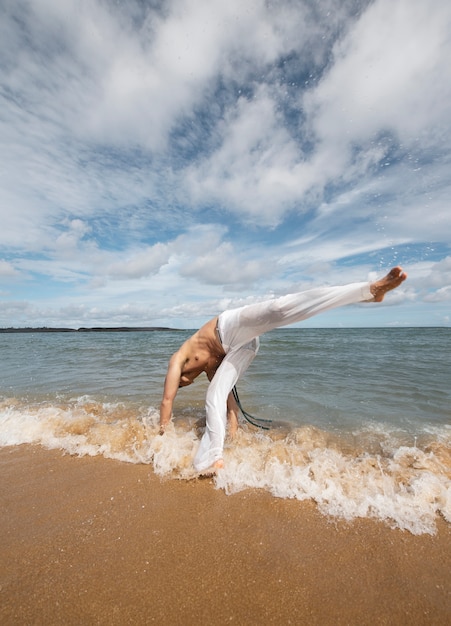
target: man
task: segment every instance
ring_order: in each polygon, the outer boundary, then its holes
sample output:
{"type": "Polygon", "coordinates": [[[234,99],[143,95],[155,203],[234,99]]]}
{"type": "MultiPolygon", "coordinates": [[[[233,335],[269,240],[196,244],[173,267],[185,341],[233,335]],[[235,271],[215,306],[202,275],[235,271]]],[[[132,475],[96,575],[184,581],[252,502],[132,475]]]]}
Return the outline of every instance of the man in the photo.
{"type": "Polygon", "coordinates": [[[160,411],[160,435],[164,434],[165,429],[171,418],[174,399],[179,388],[189,385],[204,371],[210,382],[206,398],[206,429],[194,460],[194,467],[198,472],[215,471],[223,467],[223,450],[227,418],[229,418],[232,433],[236,432],[238,421],[238,408],[231,392],[238,379],[247,369],[257,353],[260,335],[273,329],[303,320],[335,307],[366,301],[381,302],[387,292],[399,286],[408,277],[401,267],[395,267],[383,278],[372,283],[355,283],[343,286],[318,288],[226,311],[209,321],[187,340],[169,361],[160,411]]]}

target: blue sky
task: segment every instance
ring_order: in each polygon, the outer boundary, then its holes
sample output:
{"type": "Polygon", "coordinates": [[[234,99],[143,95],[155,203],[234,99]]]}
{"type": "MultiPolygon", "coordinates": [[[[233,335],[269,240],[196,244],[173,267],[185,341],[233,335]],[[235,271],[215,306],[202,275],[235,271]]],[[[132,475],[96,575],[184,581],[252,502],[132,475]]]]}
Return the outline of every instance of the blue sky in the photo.
{"type": "Polygon", "coordinates": [[[410,279],[380,305],[360,305],[330,312],[305,323],[310,326],[449,326],[451,297],[451,113],[451,5],[448,1],[264,0],[123,0],[3,0],[0,11],[0,326],[127,326],[159,325],[193,329],[223,309],[314,286],[374,279],[393,265],[403,264],[410,279]]]}

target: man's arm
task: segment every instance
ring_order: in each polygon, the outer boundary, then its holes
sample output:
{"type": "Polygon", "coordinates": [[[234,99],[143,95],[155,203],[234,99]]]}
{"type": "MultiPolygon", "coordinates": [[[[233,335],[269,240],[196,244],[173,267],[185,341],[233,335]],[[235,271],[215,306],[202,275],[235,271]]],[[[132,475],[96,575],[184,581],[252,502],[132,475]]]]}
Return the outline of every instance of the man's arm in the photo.
{"type": "Polygon", "coordinates": [[[172,414],[173,403],[179,388],[182,369],[182,360],[179,353],[175,353],[170,359],[166,376],[165,381],[162,401],[160,407],[160,434],[162,435],[165,431],[166,426],[170,422],[172,414]]]}

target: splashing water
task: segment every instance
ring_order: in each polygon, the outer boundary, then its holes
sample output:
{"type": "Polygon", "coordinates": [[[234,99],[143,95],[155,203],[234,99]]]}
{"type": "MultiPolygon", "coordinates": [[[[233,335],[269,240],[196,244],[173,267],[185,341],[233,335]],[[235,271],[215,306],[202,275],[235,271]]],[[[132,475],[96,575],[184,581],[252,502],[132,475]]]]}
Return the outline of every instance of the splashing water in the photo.
{"type": "MultiPolygon", "coordinates": [[[[279,498],[313,499],[325,514],[350,520],[357,517],[374,517],[416,534],[434,533],[438,514],[451,523],[451,428],[441,428],[422,438],[421,445],[405,446],[394,431],[366,427],[354,433],[352,439],[310,426],[294,427],[280,422],[274,430],[264,433],[244,424],[232,441],[227,441],[224,455],[225,467],[215,478],[216,486],[231,494],[247,488],[264,489],[279,498]]],[[[99,455],[125,462],[151,464],[156,474],[174,479],[187,480],[197,477],[191,463],[204,427],[196,411],[175,420],[163,437],[158,435],[158,411],[151,407],[136,409],[121,404],[99,403],[85,396],[65,405],[46,404],[28,405],[16,400],[4,400],[0,406],[0,445],[38,444],[51,449],[57,448],[74,455],[99,455]]]]}

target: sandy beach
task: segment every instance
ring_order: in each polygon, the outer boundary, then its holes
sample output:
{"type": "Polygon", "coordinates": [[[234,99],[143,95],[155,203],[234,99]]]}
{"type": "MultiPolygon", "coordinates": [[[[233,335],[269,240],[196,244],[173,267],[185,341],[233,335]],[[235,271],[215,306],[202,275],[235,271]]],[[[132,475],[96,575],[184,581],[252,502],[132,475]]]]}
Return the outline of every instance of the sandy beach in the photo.
{"type": "Polygon", "coordinates": [[[323,517],[312,503],[278,499],[260,491],[248,491],[229,496],[216,489],[210,479],[187,481],[158,479],[149,466],[128,464],[97,457],[78,458],[32,446],[20,446],[1,449],[0,620],[2,624],[244,624],[446,624],[451,616],[451,529],[440,520],[436,536],[417,536],[390,528],[384,523],[365,519],[348,523],[323,517]]]}

